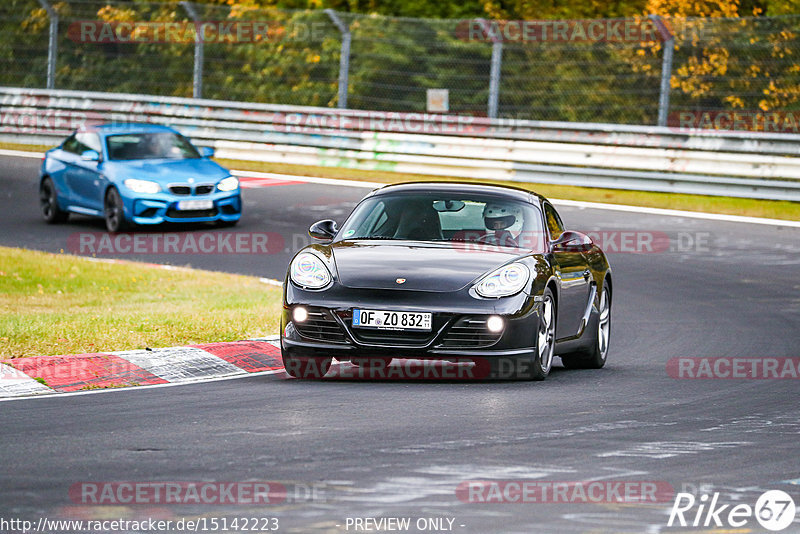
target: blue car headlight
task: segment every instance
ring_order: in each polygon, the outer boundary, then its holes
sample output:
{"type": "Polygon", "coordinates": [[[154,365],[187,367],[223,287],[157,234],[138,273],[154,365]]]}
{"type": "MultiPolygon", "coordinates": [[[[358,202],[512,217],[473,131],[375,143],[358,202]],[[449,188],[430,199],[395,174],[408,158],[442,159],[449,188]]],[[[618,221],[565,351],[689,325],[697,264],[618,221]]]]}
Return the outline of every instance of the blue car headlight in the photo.
{"type": "Polygon", "coordinates": [[[522,290],[527,284],[530,276],[530,272],[527,266],[521,263],[515,262],[496,269],[485,276],[474,286],[475,291],[482,297],[491,298],[510,296],[515,294],[522,290]]]}
{"type": "Polygon", "coordinates": [[[161,191],[161,187],[158,183],[151,181],[136,179],[126,179],[123,183],[127,188],[136,193],[141,193],[154,194],[161,191]]]}
{"type": "Polygon", "coordinates": [[[332,277],[328,269],[321,258],[311,253],[305,252],[297,255],[293,260],[290,266],[290,278],[293,283],[304,288],[315,289],[323,288],[331,282],[332,277]]]}
{"type": "Polygon", "coordinates": [[[224,192],[236,190],[239,186],[239,181],[235,176],[230,176],[220,181],[217,185],[217,189],[224,192]]]}

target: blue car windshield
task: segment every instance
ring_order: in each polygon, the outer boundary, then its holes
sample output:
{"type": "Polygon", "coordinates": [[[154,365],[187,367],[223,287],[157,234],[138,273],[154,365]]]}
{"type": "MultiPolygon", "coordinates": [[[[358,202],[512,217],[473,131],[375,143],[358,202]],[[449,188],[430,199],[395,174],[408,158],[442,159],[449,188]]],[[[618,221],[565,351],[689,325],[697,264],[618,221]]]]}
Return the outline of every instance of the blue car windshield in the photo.
{"type": "Polygon", "coordinates": [[[168,159],[195,159],[200,157],[198,152],[187,139],[178,134],[170,132],[158,132],[156,133],[130,133],[107,136],[106,141],[109,157],[112,160],[168,159]]]}
{"type": "Polygon", "coordinates": [[[491,195],[429,192],[418,194],[383,194],[368,198],[357,207],[337,235],[336,241],[360,239],[386,240],[445,241],[539,250],[544,236],[541,212],[536,206],[516,199],[491,195]]]}

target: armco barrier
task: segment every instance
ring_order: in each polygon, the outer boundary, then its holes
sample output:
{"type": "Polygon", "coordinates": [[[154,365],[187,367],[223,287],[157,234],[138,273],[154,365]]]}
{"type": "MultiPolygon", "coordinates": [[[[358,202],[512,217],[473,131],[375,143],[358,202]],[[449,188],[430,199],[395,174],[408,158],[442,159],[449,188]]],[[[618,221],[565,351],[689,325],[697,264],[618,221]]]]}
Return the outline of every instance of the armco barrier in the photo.
{"type": "Polygon", "coordinates": [[[12,88],[0,88],[0,141],[34,144],[53,144],[78,126],[106,122],[149,122],[170,124],[202,146],[213,146],[220,158],[379,170],[408,173],[598,187],[800,201],[800,135],[788,134],[702,130],[681,131],[662,127],[522,121],[414,113],[388,113],[123,94],[12,88]]]}

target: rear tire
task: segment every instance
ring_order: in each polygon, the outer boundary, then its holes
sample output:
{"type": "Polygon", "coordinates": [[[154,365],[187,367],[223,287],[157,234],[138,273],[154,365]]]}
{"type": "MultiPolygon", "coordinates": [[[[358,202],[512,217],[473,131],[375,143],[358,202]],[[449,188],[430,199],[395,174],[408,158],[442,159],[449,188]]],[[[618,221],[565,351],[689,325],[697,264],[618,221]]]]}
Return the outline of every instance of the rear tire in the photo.
{"type": "Polygon", "coordinates": [[[104,205],[104,211],[106,227],[109,233],[116,233],[124,230],[127,226],[124,214],[124,209],[122,199],[118,191],[112,187],[106,194],[104,205]]]}
{"type": "Polygon", "coordinates": [[[68,219],[69,213],[61,210],[58,204],[58,200],[57,191],[51,178],[46,177],[41,181],[40,188],[40,205],[44,220],[49,224],[54,224],[63,222],[68,219]]]}
{"type": "Polygon", "coordinates": [[[297,357],[284,354],[283,357],[284,367],[288,375],[295,378],[307,379],[320,378],[324,377],[330,368],[332,363],[332,358],[310,356],[306,357],[297,356],[297,357]]]}
{"type": "Polygon", "coordinates": [[[561,356],[562,362],[565,367],[569,369],[601,369],[605,364],[607,359],[611,330],[611,291],[606,282],[599,299],[598,320],[598,325],[595,339],[592,348],[589,350],[561,356]]]}

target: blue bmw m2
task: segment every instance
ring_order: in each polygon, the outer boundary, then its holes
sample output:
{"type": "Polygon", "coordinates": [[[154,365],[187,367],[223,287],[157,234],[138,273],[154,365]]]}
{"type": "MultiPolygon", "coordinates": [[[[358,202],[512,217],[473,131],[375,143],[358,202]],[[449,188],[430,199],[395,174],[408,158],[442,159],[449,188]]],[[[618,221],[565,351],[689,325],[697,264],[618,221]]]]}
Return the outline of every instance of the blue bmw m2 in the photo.
{"type": "Polygon", "coordinates": [[[214,222],[221,226],[233,226],[240,220],[242,208],[239,180],[226,169],[210,159],[214,151],[210,148],[196,148],[188,139],[169,127],[149,124],[116,124],[87,127],[77,130],[58,147],[48,151],[43,160],[39,187],[41,208],[44,219],[49,223],[64,222],[71,213],[104,218],[108,232],[118,232],[132,225],[150,225],[168,222],[214,222]]]}

